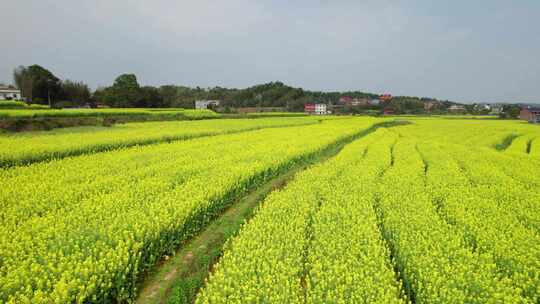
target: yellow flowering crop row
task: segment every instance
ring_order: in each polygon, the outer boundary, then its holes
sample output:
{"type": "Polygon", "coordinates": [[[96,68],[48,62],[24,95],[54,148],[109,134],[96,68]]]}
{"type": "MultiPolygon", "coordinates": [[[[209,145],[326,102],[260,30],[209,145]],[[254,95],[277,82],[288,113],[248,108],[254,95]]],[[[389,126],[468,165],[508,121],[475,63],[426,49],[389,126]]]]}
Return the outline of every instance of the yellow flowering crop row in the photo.
{"type": "MultiPolygon", "coordinates": [[[[441,146],[427,145],[420,149],[428,162],[428,189],[432,190],[444,217],[464,234],[469,243],[476,251],[489,253],[505,278],[509,278],[513,286],[517,289],[532,303],[538,302],[540,291],[540,263],[538,257],[540,250],[540,239],[538,235],[540,224],[540,206],[538,202],[540,191],[526,188],[522,182],[508,175],[497,166],[493,165],[493,161],[501,157],[498,153],[490,151],[476,151],[457,146],[441,146]]],[[[518,157],[512,160],[514,164],[525,161],[518,157]]]]}
{"type": "MultiPolygon", "coordinates": [[[[538,218],[538,204],[522,195],[513,198],[515,206],[501,205],[505,198],[499,190],[489,194],[489,187],[470,184],[473,176],[487,176],[491,184],[508,182],[506,173],[501,170],[489,175],[472,172],[469,177],[452,157],[466,158],[465,147],[447,143],[442,150],[435,141],[436,136],[429,140],[416,136],[422,126],[401,126],[388,131],[381,130],[348,146],[333,159],[301,174],[283,190],[269,196],[256,215],[227,246],[223,256],[197,299],[197,303],[234,303],[253,302],[276,303],[397,303],[412,300],[417,303],[535,303],[537,299],[539,249],[534,231],[538,218]],[[494,229],[498,222],[506,227],[498,235],[494,229]]],[[[485,157],[485,152],[499,163],[511,156],[486,148],[475,151],[475,157],[485,157]]],[[[528,188],[516,180],[510,187],[515,194],[528,188]]],[[[529,171],[526,163],[519,166],[529,171]]]]}
{"type": "MultiPolygon", "coordinates": [[[[417,303],[518,303],[523,302],[518,289],[514,287],[509,279],[501,278],[490,254],[476,251],[465,242],[465,235],[437,214],[437,205],[432,200],[425,179],[426,167],[418,151],[416,141],[406,137],[401,137],[393,148],[393,163],[382,176],[377,202],[377,209],[382,219],[383,234],[390,244],[407,293],[417,303]]],[[[427,166],[427,173],[431,172],[427,166]]]]}
{"type": "Polygon", "coordinates": [[[368,138],[349,145],[336,159],[324,166],[325,183],[316,183],[312,191],[318,192],[320,208],[312,217],[311,227],[312,233],[309,245],[306,267],[308,271],[306,294],[307,303],[406,303],[400,282],[394,273],[389,250],[382,236],[373,203],[378,178],[391,161],[389,148],[396,139],[391,133],[380,130],[368,138]]]}
{"type": "Polygon", "coordinates": [[[536,125],[521,121],[501,120],[447,119],[419,118],[412,117],[406,119],[414,123],[402,128],[404,135],[419,141],[428,142],[451,143],[473,147],[487,147],[491,148],[496,147],[501,144],[510,136],[516,135],[517,136],[534,137],[540,135],[540,128],[536,125]]]}
{"type": "Polygon", "coordinates": [[[39,108],[34,107],[38,105],[32,105],[33,107],[25,109],[0,109],[0,118],[36,118],[59,117],[100,117],[123,116],[162,116],[166,115],[172,118],[196,119],[219,118],[220,114],[207,109],[194,109],[172,108],[110,108],[88,109],[61,109],[39,108]]]}
{"type": "Polygon", "coordinates": [[[0,170],[0,291],[0,302],[15,303],[51,303],[125,301],[134,297],[138,275],[162,256],[173,252],[182,241],[190,237],[237,196],[265,179],[318,152],[341,139],[358,133],[372,126],[378,120],[364,118],[326,121],[316,125],[261,130],[141,147],[137,147],[0,170]]]}
{"type": "Polygon", "coordinates": [[[526,154],[530,154],[532,146],[532,142],[533,143],[535,139],[540,138],[540,130],[538,130],[538,134],[528,134],[520,136],[514,139],[511,144],[505,151],[506,152],[511,153],[526,154]]]}
{"type": "Polygon", "coordinates": [[[537,137],[532,141],[530,146],[530,150],[529,154],[535,157],[540,159],[540,137],[537,137]]]}
{"type": "Polygon", "coordinates": [[[273,127],[315,124],[316,120],[310,117],[305,118],[290,118],[286,119],[274,118],[248,119],[231,119],[209,120],[152,122],[121,124],[106,128],[100,127],[89,127],[60,129],[48,132],[27,132],[19,134],[0,135],[0,167],[30,163],[39,161],[107,150],[123,147],[213,135],[222,134],[273,127]]]}
{"type": "Polygon", "coordinates": [[[387,132],[380,130],[366,138],[349,145],[335,159],[301,173],[284,190],[275,192],[266,199],[256,216],[242,229],[238,237],[229,242],[222,259],[211,276],[207,285],[197,299],[198,303],[404,303],[399,284],[394,275],[388,250],[378,229],[376,216],[371,203],[376,177],[390,161],[388,147],[395,138],[385,138],[374,147],[368,144],[387,132]]]}

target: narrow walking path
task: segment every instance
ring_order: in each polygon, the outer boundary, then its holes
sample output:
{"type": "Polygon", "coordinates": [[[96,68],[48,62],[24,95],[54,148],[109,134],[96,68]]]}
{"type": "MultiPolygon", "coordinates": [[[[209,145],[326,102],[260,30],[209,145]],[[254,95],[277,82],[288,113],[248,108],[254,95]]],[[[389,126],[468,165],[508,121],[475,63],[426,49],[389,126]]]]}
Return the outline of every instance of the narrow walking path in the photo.
{"type": "Polygon", "coordinates": [[[237,233],[244,221],[251,217],[256,206],[271,192],[285,185],[300,168],[288,172],[271,180],[236,202],[202,232],[184,246],[173,256],[160,263],[153,272],[149,274],[136,303],[167,303],[168,298],[175,298],[177,303],[188,303],[192,300],[203,283],[206,276],[221,254],[221,249],[226,240],[237,233]]]}

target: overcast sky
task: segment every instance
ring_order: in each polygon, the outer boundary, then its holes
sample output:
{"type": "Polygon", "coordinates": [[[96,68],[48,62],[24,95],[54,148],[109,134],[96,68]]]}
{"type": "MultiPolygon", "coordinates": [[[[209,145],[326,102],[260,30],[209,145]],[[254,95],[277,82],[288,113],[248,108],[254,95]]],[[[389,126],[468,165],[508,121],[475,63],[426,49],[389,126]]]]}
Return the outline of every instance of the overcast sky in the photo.
{"type": "Polygon", "coordinates": [[[329,1],[259,0],[169,1],[2,0],[0,11],[0,82],[12,82],[12,70],[19,65],[39,64],[49,69],[60,78],[85,81],[92,87],[108,85],[121,73],[135,73],[142,85],[175,84],[206,87],[214,86],[245,87],[260,83],[279,80],[291,85],[316,90],[359,90],[377,93],[387,92],[397,95],[428,96],[459,101],[509,101],[540,102],[540,0],[475,0],[432,1],[338,0],[329,1]]]}

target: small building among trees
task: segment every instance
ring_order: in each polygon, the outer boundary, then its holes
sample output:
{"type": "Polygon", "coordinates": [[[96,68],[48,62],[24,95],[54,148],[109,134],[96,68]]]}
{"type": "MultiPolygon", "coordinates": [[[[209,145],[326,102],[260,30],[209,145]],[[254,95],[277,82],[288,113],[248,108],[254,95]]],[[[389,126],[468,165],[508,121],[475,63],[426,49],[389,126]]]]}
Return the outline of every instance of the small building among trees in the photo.
{"type": "Polygon", "coordinates": [[[220,100],[198,100],[196,101],[195,102],[195,108],[198,109],[207,109],[210,107],[216,107],[220,105],[220,100]]]}
{"type": "Polygon", "coordinates": [[[0,100],[21,100],[22,98],[21,91],[13,87],[5,86],[0,86],[0,100]]]}
{"type": "Polygon", "coordinates": [[[531,123],[540,123],[540,107],[525,107],[521,109],[520,114],[520,119],[525,120],[526,120],[531,123]]]}
{"type": "Polygon", "coordinates": [[[310,104],[305,104],[304,111],[309,114],[324,115],[328,113],[327,110],[327,105],[322,103],[308,103],[310,104]]]}
{"type": "Polygon", "coordinates": [[[454,113],[466,113],[466,108],[462,105],[451,105],[448,109],[449,112],[454,113]]]}

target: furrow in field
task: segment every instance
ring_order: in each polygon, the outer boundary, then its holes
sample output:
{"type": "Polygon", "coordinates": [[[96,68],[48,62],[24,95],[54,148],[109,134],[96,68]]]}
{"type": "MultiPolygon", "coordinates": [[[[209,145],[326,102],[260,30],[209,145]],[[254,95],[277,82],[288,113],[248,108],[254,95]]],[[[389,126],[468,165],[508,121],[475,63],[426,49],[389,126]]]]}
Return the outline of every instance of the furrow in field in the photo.
{"type": "Polygon", "coordinates": [[[126,301],[135,296],[137,276],[163,255],[173,252],[181,242],[191,237],[238,196],[267,179],[286,170],[296,163],[311,157],[330,145],[349,140],[365,132],[377,121],[372,119],[350,119],[330,122],[323,124],[282,129],[261,130],[173,143],[149,146],[84,156],[0,171],[1,180],[7,187],[0,189],[2,223],[0,234],[0,253],[2,260],[0,267],[0,294],[2,301],[21,301],[27,298],[36,303],[83,301],[126,301]]]}
{"type": "MultiPolygon", "coordinates": [[[[362,197],[359,192],[340,186],[341,180],[346,185],[356,186],[355,179],[359,172],[349,169],[359,164],[371,164],[376,168],[384,164],[384,160],[373,163],[379,154],[370,147],[363,160],[365,141],[371,136],[350,144],[332,160],[303,172],[284,189],[269,196],[255,216],[229,244],[208,283],[197,299],[197,303],[242,303],[259,301],[277,303],[314,303],[347,301],[402,302],[399,285],[394,276],[387,249],[379,233],[369,197],[362,197]],[[307,269],[305,284],[302,279],[307,269]]],[[[375,178],[378,170],[371,168],[370,171],[375,178]]],[[[365,181],[369,181],[368,173],[365,181]]],[[[385,133],[378,131],[374,134],[385,133]]]]}
{"type": "Polygon", "coordinates": [[[503,151],[509,153],[525,154],[529,154],[531,149],[531,144],[534,139],[538,135],[532,134],[523,134],[525,135],[521,135],[513,140],[511,144],[503,151]]]}
{"type": "Polygon", "coordinates": [[[501,208],[509,215],[505,217],[517,218],[523,225],[534,230],[538,233],[540,230],[540,205],[537,203],[540,198],[540,189],[535,186],[540,180],[534,172],[535,164],[533,160],[526,156],[501,154],[490,151],[479,151],[473,153],[458,146],[451,146],[445,148],[451,151],[454,158],[459,164],[464,174],[468,177],[470,182],[481,195],[485,199],[489,199],[498,204],[498,208],[501,208]]]}
{"type": "Polygon", "coordinates": [[[501,180],[502,183],[495,183],[505,175],[498,174],[498,169],[493,167],[483,167],[481,163],[468,159],[466,154],[453,151],[448,147],[426,146],[423,152],[430,158],[429,162],[433,172],[428,180],[433,197],[441,201],[443,213],[449,218],[456,228],[463,233],[468,241],[479,252],[490,255],[500,272],[516,290],[521,290],[523,295],[533,304],[538,300],[540,269],[538,254],[540,250],[540,239],[534,229],[528,229],[530,225],[537,228],[538,220],[533,216],[538,213],[538,209],[524,209],[526,205],[537,206],[537,202],[524,202],[525,196],[519,197],[519,186],[509,184],[511,179],[501,180]],[[475,186],[470,186],[453,157],[457,158],[463,164],[463,168],[471,173],[475,186]],[[481,175],[485,182],[492,177],[492,181],[487,186],[483,181],[473,179],[481,175]]]}
{"type": "MultiPolygon", "coordinates": [[[[511,133],[507,135],[499,142],[497,143],[493,146],[496,150],[502,151],[506,151],[512,145],[514,141],[522,136],[522,134],[512,133],[511,133]]],[[[488,138],[490,138],[489,135],[488,138]]],[[[519,141],[518,144],[519,146],[519,141]]]]}
{"type": "Polygon", "coordinates": [[[372,303],[405,303],[405,298],[401,291],[400,277],[394,273],[391,253],[380,232],[377,215],[373,207],[374,193],[377,178],[386,167],[390,165],[390,147],[395,140],[389,132],[382,131],[361,142],[352,144],[324,170],[337,173],[331,182],[320,188],[321,194],[324,198],[321,207],[314,216],[313,237],[309,253],[308,263],[310,267],[308,284],[306,290],[307,295],[306,299],[307,303],[367,302],[372,303]]]}
{"type": "MultiPolygon", "coordinates": [[[[438,215],[425,186],[425,166],[416,148],[416,142],[406,137],[397,140],[394,150],[394,164],[382,175],[378,194],[377,207],[382,219],[383,235],[391,246],[395,262],[404,279],[404,286],[409,295],[414,294],[414,302],[419,303],[481,303],[502,301],[518,303],[524,301],[507,280],[501,280],[494,264],[489,255],[479,254],[467,245],[464,234],[453,226],[448,224],[438,215]]],[[[432,167],[429,163],[428,177],[432,172],[432,167]]]]}
{"type": "MultiPolygon", "coordinates": [[[[537,174],[537,171],[540,166],[540,159],[535,158],[527,155],[506,153],[492,154],[494,153],[487,153],[488,157],[483,157],[482,151],[474,151],[477,153],[471,153],[467,156],[481,163],[485,166],[491,166],[497,170],[501,176],[505,175],[515,180],[515,182],[521,184],[518,186],[527,188],[527,191],[531,191],[540,192],[540,175],[537,174]]],[[[489,178],[482,178],[485,182],[489,182],[489,178]]],[[[499,178],[495,182],[499,183],[499,178]]]]}
{"type": "MultiPolygon", "coordinates": [[[[160,263],[156,268],[151,270],[150,274],[142,283],[143,288],[137,298],[137,303],[191,303],[195,298],[196,293],[202,285],[210,270],[223,251],[224,242],[235,234],[241,226],[250,216],[254,208],[271,192],[282,188],[299,172],[314,164],[325,161],[339,152],[349,141],[346,140],[326,148],[316,157],[296,164],[289,170],[259,187],[232,204],[225,212],[210,223],[208,227],[191,240],[169,259],[160,263]]],[[[374,130],[374,128],[358,134],[355,138],[363,136],[374,130]]]]}

